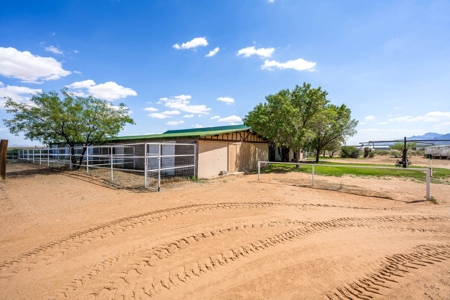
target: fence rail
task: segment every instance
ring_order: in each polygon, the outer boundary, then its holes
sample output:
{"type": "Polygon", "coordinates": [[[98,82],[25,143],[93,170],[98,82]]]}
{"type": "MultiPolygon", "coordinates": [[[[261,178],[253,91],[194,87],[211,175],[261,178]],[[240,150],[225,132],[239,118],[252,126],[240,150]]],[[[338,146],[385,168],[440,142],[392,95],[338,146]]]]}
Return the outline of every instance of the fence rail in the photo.
{"type": "MultiPolygon", "coordinates": [[[[294,165],[304,165],[311,166],[312,170],[311,175],[311,185],[314,186],[314,166],[323,167],[350,167],[355,168],[378,169],[385,169],[400,170],[396,167],[374,166],[347,165],[323,164],[318,164],[296,163],[280,162],[262,161],[258,161],[258,181],[260,181],[261,173],[261,164],[271,164],[294,165]]],[[[431,200],[431,168],[408,168],[401,170],[421,171],[426,173],[426,200],[431,200]]]]}
{"type": "Polygon", "coordinates": [[[75,166],[85,168],[87,173],[93,168],[110,170],[110,180],[114,182],[114,171],[122,171],[140,173],[144,173],[144,188],[160,191],[161,187],[161,178],[176,177],[191,177],[197,175],[197,144],[167,143],[141,143],[139,144],[124,144],[101,146],[95,146],[55,147],[32,149],[20,149],[18,152],[18,159],[40,164],[53,165],[60,167],[66,165],[71,169],[75,166]],[[151,178],[154,183],[154,184],[149,183],[151,178]]]}

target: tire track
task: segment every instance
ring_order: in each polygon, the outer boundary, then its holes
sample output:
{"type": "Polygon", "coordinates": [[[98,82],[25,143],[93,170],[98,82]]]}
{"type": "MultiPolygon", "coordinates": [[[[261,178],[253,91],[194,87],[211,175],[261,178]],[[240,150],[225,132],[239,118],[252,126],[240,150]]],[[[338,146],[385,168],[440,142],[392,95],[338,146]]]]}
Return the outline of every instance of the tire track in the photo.
{"type": "Polygon", "coordinates": [[[369,273],[365,276],[357,279],[351,283],[343,285],[326,294],[326,297],[330,300],[340,300],[349,299],[353,300],[360,299],[365,299],[369,300],[375,298],[383,298],[384,292],[391,289],[394,285],[399,283],[397,280],[406,274],[427,266],[450,259],[450,245],[418,245],[412,252],[387,256],[380,264],[378,270],[369,273]]]}
{"type": "MultiPolygon", "coordinates": [[[[373,210],[389,210],[386,208],[372,208],[318,204],[287,204],[271,202],[249,202],[245,203],[233,202],[225,202],[214,204],[195,204],[153,211],[148,212],[108,222],[86,230],[76,232],[62,239],[42,245],[30,251],[21,254],[15,258],[1,262],[0,265],[0,271],[5,271],[13,267],[18,268],[28,261],[32,259],[36,261],[33,265],[43,260],[47,260],[58,255],[64,255],[68,249],[77,250],[83,243],[88,244],[97,238],[103,239],[113,235],[119,232],[123,232],[134,228],[138,226],[146,225],[166,218],[189,213],[196,213],[203,210],[222,209],[254,208],[269,207],[282,207],[305,208],[309,207],[316,208],[333,208],[350,209],[373,210]],[[41,257],[47,257],[43,259],[41,257]]],[[[32,265],[24,268],[30,269],[32,265]]],[[[10,270],[14,274],[15,272],[10,270]]]]}
{"type": "Polygon", "coordinates": [[[258,224],[244,225],[213,231],[208,231],[183,238],[169,243],[156,246],[139,253],[128,253],[124,255],[119,255],[95,267],[90,273],[72,281],[68,286],[58,291],[58,296],[66,297],[79,286],[86,285],[87,281],[93,279],[103,270],[124,259],[133,258],[132,262],[125,267],[127,271],[119,274],[112,282],[108,282],[102,285],[100,290],[90,295],[102,298],[116,298],[119,290],[140,294],[144,293],[148,296],[154,295],[179,284],[199,276],[204,273],[225,265],[240,258],[287,241],[327,230],[354,227],[371,228],[393,230],[406,230],[416,232],[431,232],[426,230],[422,231],[411,228],[385,227],[368,226],[364,223],[373,222],[386,222],[407,221],[424,219],[420,216],[385,216],[367,218],[342,218],[321,222],[312,222],[295,221],[273,222],[258,224]],[[301,226],[303,227],[292,230],[243,246],[219,254],[215,257],[209,257],[194,263],[194,267],[190,266],[185,266],[155,279],[150,284],[147,278],[153,278],[154,267],[161,261],[168,258],[177,252],[195,243],[201,242],[212,236],[219,237],[235,230],[260,228],[266,226],[281,226],[301,226]]]}

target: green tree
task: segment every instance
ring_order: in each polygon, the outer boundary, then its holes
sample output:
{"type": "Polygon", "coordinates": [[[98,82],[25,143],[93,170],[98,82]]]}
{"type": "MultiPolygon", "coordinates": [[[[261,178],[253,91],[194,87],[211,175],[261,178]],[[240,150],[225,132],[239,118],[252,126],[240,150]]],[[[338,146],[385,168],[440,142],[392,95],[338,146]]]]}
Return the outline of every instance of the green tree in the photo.
{"type": "Polygon", "coordinates": [[[300,154],[300,150],[305,144],[313,139],[315,135],[310,125],[318,114],[322,111],[329,101],[326,99],[327,93],[320,88],[311,88],[311,85],[305,83],[301,86],[297,86],[291,91],[288,89],[281,90],[277,94],[266,96],[266,102],[259,104],[244,117],[244,125],[251,126],[254,131],[272,141],[278,147],[283,146],[287,147],[296,152],[297,162],[299,161],[300,154]]]}
{"type": "Polygon", "coordinates": [[[30,105],[14,101],[8,97],[5,106],[6,112],[14,115],[12,119],[4,119],[3,121],[12,134],[24,133],[25,138],[39,141],[44,144],[61,143],[68,145],[71,150],[71,160],[74,165],[81,166],[87,146],[103,142],[117,135],[126,124],[134,124],[133,120],[129,115],[129,109],[122,103],[115,107],[109,102],[91,97],[79,97],[70,93],[65,89],[61,89],[62,99],[58,93],[53,91],[40,93],[32,96],[30,105]],[[74,146],[82,146],[82,154],[77,163],[74,146]]]}
{"type": "Polygon", "coordinates": [[[358,124],[358,120],[351,119],[351,111],[344,103],[340,106],[330,104],[316,116],[311,124],[311,129],[314,134],[314,138],[311,143],[311,148],[315,150],[316,154],[316,162],[319,162],[319,155],[322,150],[327,150],[327,146],[334,148],[339,144],[345,141],[347,137],[355,135],[356,131],[355,129],[358,124]]]}
{"type": "MultiPolygon", "coordinates": [[[[390,146],[390,149],[395,150],[397,150],[401,152],[404,150],[404,142],[397,142],[390,146]]],[[[416,143],[414,142],[407,142],[406,145],[406,149],[410,150],[411,149],[416,148],[416,143]]]]}

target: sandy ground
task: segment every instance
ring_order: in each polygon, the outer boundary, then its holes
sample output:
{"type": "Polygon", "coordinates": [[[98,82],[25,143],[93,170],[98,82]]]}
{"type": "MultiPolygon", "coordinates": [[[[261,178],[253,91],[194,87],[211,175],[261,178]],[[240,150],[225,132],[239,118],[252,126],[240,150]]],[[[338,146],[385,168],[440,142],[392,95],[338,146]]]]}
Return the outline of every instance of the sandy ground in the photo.
{"type": "Polygon", "coordinates": [[[256,175],[232,176],[207,181],[175,183],[164,187],[161,193],[111,188],[95,178],[71,172],[46,171],[29,164],[8,164],[8,179],[0,184],[0,299],[306,299],[450,299],[450,185],[432,184],[432,194],[438,201],[438,205],[424,200],[425,184],[417,182],[348,177],[337,178],[316,176],[316,187],[311,187],[309,174],[264,174],[259,182],[256,175]]]}

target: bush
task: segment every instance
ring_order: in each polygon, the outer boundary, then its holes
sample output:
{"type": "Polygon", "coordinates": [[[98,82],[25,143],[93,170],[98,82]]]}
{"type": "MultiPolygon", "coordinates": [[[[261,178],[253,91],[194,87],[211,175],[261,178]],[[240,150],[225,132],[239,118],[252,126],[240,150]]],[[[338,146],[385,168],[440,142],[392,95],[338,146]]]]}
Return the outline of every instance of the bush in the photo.
{"type": "Polygon", "coordinates": [[[369,156],[372,151],[372,149],[368,147],[365,147],[364,149],[364,153],[363,157],[365,158],[369,157],[369,156]]]}
{"type": "Polygon", "coordinates": [[[340,154],[342,158],[358,158],[360,154],[360,150],[357,148],[353,146],[342,146],[341,149],[340,154]]]}
{"type": "Polygon", "coordinates": [[[375,151],[370,151],[369,154],[369,158],[373,158],[375,155],[375,151]]]}
{"type": "Polygon", "coordinates": [[[392,157],[396,158],[400,158],[402,155],[402,153],[400,151],[396,150],[390,150],[389,152],[392,157]]]}
{"type": "Polygon", "coordinates": [[[371,152],[374,153],[372,154],[379,156],[386,156],[390,154],[390,152],[386,150],[376,150],[371,152]]]}

